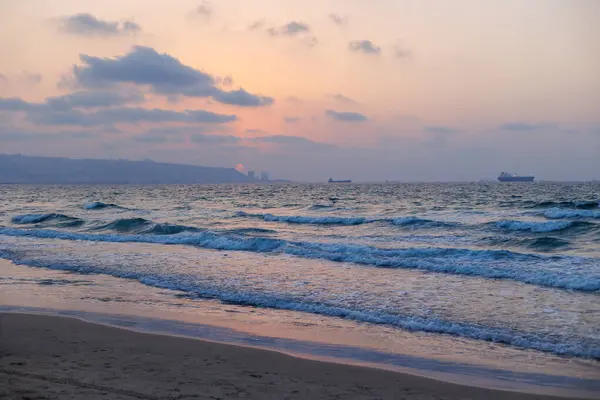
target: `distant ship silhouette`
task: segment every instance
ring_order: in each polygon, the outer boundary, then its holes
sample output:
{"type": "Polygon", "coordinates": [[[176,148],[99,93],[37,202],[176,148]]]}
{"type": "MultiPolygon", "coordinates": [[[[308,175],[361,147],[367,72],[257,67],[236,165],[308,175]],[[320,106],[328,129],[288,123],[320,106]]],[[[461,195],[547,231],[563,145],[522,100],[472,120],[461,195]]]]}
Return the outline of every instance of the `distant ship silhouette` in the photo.
{"type": "Polygon", "coordinates": [[[530,175],[528,176],[521,176],[515,173],[511,173],[503,172],[496,178],[501,182],[533,182],[535,178],[535,177],[530,175]]]}
{"type": "Polygon", "coordinates": [[[329,178],[328,182],[331,183],[350,183],[353,181],[349,180],[335,180],[331,178],[329,178]]]}

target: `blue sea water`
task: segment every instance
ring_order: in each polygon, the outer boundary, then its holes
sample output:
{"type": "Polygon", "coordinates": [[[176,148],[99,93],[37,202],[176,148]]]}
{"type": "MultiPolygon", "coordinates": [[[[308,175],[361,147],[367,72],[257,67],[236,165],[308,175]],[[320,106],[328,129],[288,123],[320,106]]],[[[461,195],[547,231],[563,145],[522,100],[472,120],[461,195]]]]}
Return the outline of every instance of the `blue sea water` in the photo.
{"type": "Polygon", "coordinates": [[[393,330],[504,345],[511,349],[540,352],[576,360],[600,360],[600,183],[551,183],[519,184],[467,183],[463,184],[320,184],[165,186],[0,186],[0,256],[17,264],[83,274],[99,274],[138,282],[147,287],[166,289],[195,301],[212,301],[256,309],[279,310],[351,321],[393,330]],[[97,250],[110,244],[109,252],[97,250]]]}

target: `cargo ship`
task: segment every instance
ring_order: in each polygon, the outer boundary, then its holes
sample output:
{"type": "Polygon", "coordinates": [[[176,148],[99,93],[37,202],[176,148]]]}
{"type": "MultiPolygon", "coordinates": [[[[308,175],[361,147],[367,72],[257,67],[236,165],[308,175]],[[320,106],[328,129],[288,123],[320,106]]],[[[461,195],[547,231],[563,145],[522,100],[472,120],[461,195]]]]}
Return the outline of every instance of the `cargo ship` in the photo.
{"type": "Polygon", "coordinates": [[[353,181],[349,180],[334,180],[331,178],[329,178],[328,182],[331,183],[350,183],[353,181]]]}
{"type": "Polygon", "coordinates": [[[501,182],[532,182],[534,181],[535,177],[530,175],[526,176],[522,176],[515,173],[511,173],[503,172],[496,178],[501,182]]]}

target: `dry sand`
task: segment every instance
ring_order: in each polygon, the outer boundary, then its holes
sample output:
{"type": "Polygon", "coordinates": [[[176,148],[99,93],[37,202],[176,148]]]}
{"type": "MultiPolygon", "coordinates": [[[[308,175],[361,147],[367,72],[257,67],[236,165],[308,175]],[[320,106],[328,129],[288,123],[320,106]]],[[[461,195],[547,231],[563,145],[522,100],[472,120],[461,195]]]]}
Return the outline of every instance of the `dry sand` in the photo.
{"type": "Polygon", "coordinates": [[[34,315],[0,313],[0,399],[227,399],[234,398],[259,399],[542,399],[551,397],[490,390],[451,384],[414,376],[369,368],[307,360],[269,351],[183,338],[140,333],[65,318],[34,315]]]}

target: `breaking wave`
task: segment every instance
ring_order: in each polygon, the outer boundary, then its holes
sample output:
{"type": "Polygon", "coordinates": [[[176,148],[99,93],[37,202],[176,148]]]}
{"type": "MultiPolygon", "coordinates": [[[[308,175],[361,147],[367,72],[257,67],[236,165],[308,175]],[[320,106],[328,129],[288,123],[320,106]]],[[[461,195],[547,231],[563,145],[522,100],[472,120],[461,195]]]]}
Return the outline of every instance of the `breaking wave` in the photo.
{"type": "Polygon", "coordinates": [[[527,221],[505,220],[495,222],[497,228],[509,231],[519,231],[537,233],[545,233],[571,230],[575,230],[575,229],[583,231],[595,229],[596,225],[595,224],[583,221],[527,221]]]}
{"type": "Polygon", "coordinates": [[[222,288],[175,274],[164,275],[159,273],[149,273],[145,271],[128,270],[90,265],[68,264],[63,262],[55,264],[13,257],[14,262],[25,265],[77,272],[84,274],[102,274],[121,278],[134,279],[143,284],[148,286],[185,292],[190,297],[215,299],[229,304],[303,312],[352,320],[368,323],[388,325],[409,331],[434,333],[509,345],[515,347],[534,350],[561,355],[592,359],[600,359],[600,349],[589,344],[572,341],[562,335],[546,336],[504,328],[491,327],[480,324],[472,324],[436,318],[410,315],[394,314],[371,309],[362,309],[359,304],[354,308],[341,307],[323,302],[316,302],[293,296],[249,291],[251,290],[240,291],[222,288]]]}
{"type": "Polygon", "coordinates": [[[550,208],[542,213],[546,218],[551,219],[560,219],[571,218],[575,219],[594,218],[600,218],[600,211],[588,210],[574,210],[559,208],[550,208]]]}
{"type": "Polygon", "coordinates": [[[259,218],[269,222],[280,222],[294,224],[319,225],[360,225],[370,223],[380,222],[389,223],[398,226],[425,226],[440,227],[447,226],[449,227],[458,225],[456,223],[437,221],[415,217],[382,218],[372,217],[354,217],[332,216],[281,216],[270,214],[259,214],[247,213],[243,211],[239,211],[235,214],[240,217],[246,217],[259,218]]]}
{"type": "MultiPolygon", "coordinates": [[[[150,243],[170,245],[187,245],[218,250],[243,251],[286,254],[311,259],[320,259],[336,262],[344,262],[383,268],[403,268],[458,275],[472,276],[495,279],[507,279],[535,285],[582,291],[594,292],[600,290],[600,275],[592,272],[587,268],[574,272],[565,266],[580,263],[588,265],[599,262],[598,260],[567,256],[546,256],[513,252],[506,250],[478,250],[454,248],[414,248],[394,249],[380,248],[371,246],[341,243],[316,243],[251,236],[217,233],[208,231],[192,232],[183,231],[177,234],[162,235],[158,234],[95,234],[68,232],[46,229],[28,229],[0,227],[0,234],[5,235],[70,240],[80,240],[106,242],[127,242],[150,243]]],[[[138,221],[135,229],[143,230],[146,222],[138,221]]],[[[155,233],[154,228],[144,233],[155,233]]]]}
{"type": "Polygon", "coordinates": [[[294,224],[328,225],[358,225],[376,221],[376,219],[370,219],[363,217],[347,217],[325,216],[279,216],[271,214],[255,214],[239,211],[235,214],[241,217],[248,217],[259,218],[269,222],[282,222],[294,224]]]}

